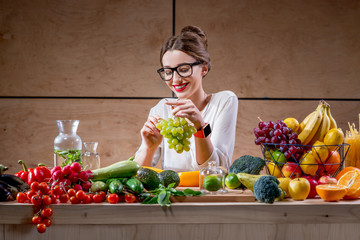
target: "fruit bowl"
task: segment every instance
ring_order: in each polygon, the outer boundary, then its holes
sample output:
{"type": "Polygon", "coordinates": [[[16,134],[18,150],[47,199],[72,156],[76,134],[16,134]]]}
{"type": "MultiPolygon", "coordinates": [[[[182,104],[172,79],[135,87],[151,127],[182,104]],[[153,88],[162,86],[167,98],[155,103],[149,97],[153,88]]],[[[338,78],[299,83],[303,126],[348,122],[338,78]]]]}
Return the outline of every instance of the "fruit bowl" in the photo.
{"type": "Polygon", "coordinates": [[[267,174],[277,177],[289,177],[291,178],[308,176],[317,179],[323,176],[329,176],[334,177],[342,169],[346,155],[347,155],[350,145],[345,143],[340,145],[312,145],[290,144],[282,144],[262,143],[260,146],[266,165],[267,174]],[[286,151],[287,149],[291,149],[291,151],[286,151]],[[289,154],[284,154],[285,152],[289,154]]]}

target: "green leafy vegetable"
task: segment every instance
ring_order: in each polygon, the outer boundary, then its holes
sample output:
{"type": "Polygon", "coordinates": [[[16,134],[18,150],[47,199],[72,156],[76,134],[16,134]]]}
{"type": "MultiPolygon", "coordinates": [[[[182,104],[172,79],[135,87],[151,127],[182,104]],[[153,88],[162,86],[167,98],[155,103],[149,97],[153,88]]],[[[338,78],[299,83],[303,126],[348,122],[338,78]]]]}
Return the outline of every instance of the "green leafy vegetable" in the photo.
{"type": "Polygon", "coordinates": [[[62,164],[62,168],[63,167],[67,165],[71,165],[74,162],[79,162],[82,166],[81,158],[81,154],[82,154],[81,150],[54,150],[54,153],[58,155],[65,160],[64,161],[62,164]]]}
{"type": "Polygon", "coordinates": [[[144,199],[141,204],[158,204],[163,207],[170,207],[171,203],[170,198],[172,196],[198,196],[202,195],[202,191],[196,191],[192,189],[189,188],[184,190],[185,191],[178,190],[174,188],[175,184],[176,183],[173,183],[166,187],[161,184],[160,183],[159,188],[143,193],[140,194],[140,197],[144,199]]]}

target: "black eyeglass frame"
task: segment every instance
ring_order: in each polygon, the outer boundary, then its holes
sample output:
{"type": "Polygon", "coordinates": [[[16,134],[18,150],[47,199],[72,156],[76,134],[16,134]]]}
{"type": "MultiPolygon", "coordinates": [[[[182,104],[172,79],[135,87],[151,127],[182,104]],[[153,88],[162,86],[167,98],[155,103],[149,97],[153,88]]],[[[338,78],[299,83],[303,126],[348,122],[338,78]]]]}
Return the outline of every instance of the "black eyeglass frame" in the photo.
{"type": "Polygon", "coordinates": [[[190,77],[193,73],[193,66],[199,65],[203,63],[198,61],[197,62],[191,63],[185,63],[181,64],[176,67],[172,68],[161,68],[157,70],[158,73],[163,81],[169,81],[173,78],[174,70],[176,71],[179,76],[184,77],[186,76],[181,76],[183,75],[178,72],[178,68],[183,66],[185,65],[189,65],[191,70],[191,74],[185,77],[190,77]],[[166,80],[162,77],[161,72],[162,72],[166,69],[168,69],[172,71],[172,77],[168,80],[166,80]]]}

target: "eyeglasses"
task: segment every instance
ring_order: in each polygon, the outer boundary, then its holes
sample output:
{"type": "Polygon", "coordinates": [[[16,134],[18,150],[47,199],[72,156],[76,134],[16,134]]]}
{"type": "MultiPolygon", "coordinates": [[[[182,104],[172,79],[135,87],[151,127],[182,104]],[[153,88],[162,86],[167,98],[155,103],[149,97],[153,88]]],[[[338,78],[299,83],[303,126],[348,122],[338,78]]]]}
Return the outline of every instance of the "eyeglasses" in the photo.
{"type": "Polygon", "coordinates": [[[173,77],[174,70],[175,71],[177,72],[179,76],[184,77],[189,77],[192,75],[193,71],[192,67],[198,65],[202,63],[200,62],[196,62],[189,64],[190,63],[185,63],[181,64],[176,67],[172,68],[161,68],[157,70],[162,80],[167,81],[171,80],[173,77]]]}

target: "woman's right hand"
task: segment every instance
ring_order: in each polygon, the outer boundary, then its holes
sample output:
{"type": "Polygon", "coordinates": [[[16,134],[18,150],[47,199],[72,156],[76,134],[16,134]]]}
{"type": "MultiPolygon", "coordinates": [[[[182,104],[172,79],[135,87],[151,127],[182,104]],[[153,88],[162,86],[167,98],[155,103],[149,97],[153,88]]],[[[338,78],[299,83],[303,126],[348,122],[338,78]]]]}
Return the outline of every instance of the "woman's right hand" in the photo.
{"type": "Polygon", "coordinates": [[[140,132],[142,137],[142,139],[144,146],[148,148],[149,150],[153,150],[157,148],[160,144],[163,138],[163,137],[160,133],[159,129],[156,128],[156,125],[160,119],[160,116],[156,115],[154,115],[149,117],[149,118],[145,123],[140,132]]]}

